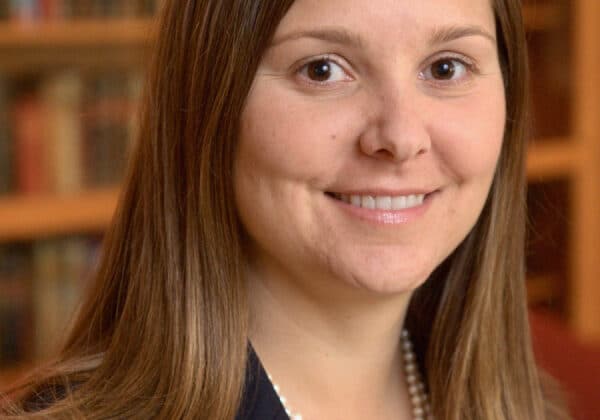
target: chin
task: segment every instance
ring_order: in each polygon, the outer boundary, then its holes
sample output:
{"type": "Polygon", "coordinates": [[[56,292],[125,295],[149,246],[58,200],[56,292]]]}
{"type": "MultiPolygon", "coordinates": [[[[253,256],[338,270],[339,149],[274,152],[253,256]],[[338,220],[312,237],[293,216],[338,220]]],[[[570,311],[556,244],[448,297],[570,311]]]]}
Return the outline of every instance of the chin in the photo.
{"type": "Polygon", "coordinates": [[[346,274],[344,281],[357,289],[370,294],[379,295],[394,295],[411,293],[425,282],[433,271],[433,268],[427,270],[405,267],[391,272],[388,270],[383,271],[379,269],[370,270],[365,273],[364,266],[362,271],[350,274],[346,274]]]}

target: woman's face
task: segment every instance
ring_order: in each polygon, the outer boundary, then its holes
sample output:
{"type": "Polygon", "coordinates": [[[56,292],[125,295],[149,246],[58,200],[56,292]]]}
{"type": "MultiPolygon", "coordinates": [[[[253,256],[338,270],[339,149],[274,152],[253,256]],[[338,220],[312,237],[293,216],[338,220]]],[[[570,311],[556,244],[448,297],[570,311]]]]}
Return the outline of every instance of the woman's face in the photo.
{"type": "Polygon", "coordinates": [[[235,161],[235,198],[241,221],[250,238],[250,260],[259,274],[290,279],[299,284],[340,285],[380,293],[394,293],[415,289],[458,246],[476,222],[488,194],[501,148],[505,119],[505,97],[496,44],[495,22],[490,0],[297,0],[280,24],[258,70],[241,119],[241,133],[235,161]]]}

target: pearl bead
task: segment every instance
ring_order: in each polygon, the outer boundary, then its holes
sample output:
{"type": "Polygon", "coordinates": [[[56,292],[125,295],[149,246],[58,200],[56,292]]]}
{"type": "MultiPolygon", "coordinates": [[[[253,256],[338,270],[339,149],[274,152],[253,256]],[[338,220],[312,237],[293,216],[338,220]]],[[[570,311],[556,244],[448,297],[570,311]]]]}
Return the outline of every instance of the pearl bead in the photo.
{"type": "Polygon", "coordinates": [[[423,416],[424,414],[424,410],[419,406],[415,406],[413,409],[413,415],[416,416],[423,416]]]}
{"type": "Polygon", "coordinates": [[[418,386],[417,381],[418,383],[418,377],[414,374],[407,374],[406,377],[406,379],[409,384],[413,384],[418,386]]]}

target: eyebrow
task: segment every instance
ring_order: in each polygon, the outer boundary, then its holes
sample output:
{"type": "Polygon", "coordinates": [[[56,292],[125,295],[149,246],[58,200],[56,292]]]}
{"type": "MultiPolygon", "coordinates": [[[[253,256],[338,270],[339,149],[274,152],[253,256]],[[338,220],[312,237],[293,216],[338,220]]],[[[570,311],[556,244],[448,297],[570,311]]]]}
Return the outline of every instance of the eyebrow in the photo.
{"type": "Polygon", "coordinates": [[[357,34],[352,33],[343,28],[331,27],[325,27],[327,28],[314,29],[295,32],[283,35],[273,40],[269,47],[274,47],[280,44],[291,40],[295,40],[303,38],[311,38],[348,46],[359,48],[364,48],[366,44],[362,38],[357,34]]]}
{"type": "Polygon", "coordinates": [[[479,26],[471,25],[466,26],[453,26],[437,28],[433,33],[429,41],[429,45],[434,45],[446,43],[460,38],[472,36],[481,36],[487,39],[496,45],[497,41],[495,37],[483,28],[479,26]]]}
{"type": "MultiPolygon", "coordinates": [[[[327,28],[314,29],[292,32],[281,36],[274,39],[268,48],[272,48],[285,42],[305,38],[309,38],[321,40],[337,44],[349,46],[361,49],[365,48],[366,42],[360,35],[350,32],[344,28],[332,27],[325,27],[327,28]]],[[[434,45],[446,43],[460,38],[472,36],[481,36],[496,44],[496,38],[480,26],[470,25],[466,26],[453,26],[437,28],[434,31],[429,41],[429,45],[434,45]]]]}

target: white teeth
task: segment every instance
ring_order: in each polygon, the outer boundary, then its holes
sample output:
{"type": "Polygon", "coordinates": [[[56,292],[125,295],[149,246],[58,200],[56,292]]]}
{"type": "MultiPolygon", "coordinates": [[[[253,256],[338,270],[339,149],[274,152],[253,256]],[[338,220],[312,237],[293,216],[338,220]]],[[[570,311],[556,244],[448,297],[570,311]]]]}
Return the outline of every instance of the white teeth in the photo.
{"type": "Polygon", "coordinates": [[[407,207],[413,207],[417,204],[418,200],[416,196],[414,195],[410,195],[407,200],[407,207]]]}
{"type": "Polygon", "coordinates": [[[407,207],[407,197],[405,196],[397,196],[399,197],[394,197],[392,200],[392,209],[395,210],[399,210],[403,209],[407,207]]]}
{"type": "Polygon", "coordinates": [[[382,196],[384,197],[376,197],[375,201],[376,203],[376,208],[378,209],[387,210],[391,210],[392,208],[392,197],[386,196],[382,196]]]}
{"type": "Polygon", "coordinates": [[[425,198],[425,194],[402,196],[381,196],[359,195],[348,195],[342,194],[337,196],[337,198],[356,207],[360,207],[369,209],[388,210],[399,210],[416,207],[421,205],[425,198]]]}
{"type": "Polygon", "coordinates": [[[361,196],[361,207],[364,208],[371,209],[375,209],[376,207],[376,203],[375,199],[371,196],[361,196]]]}

